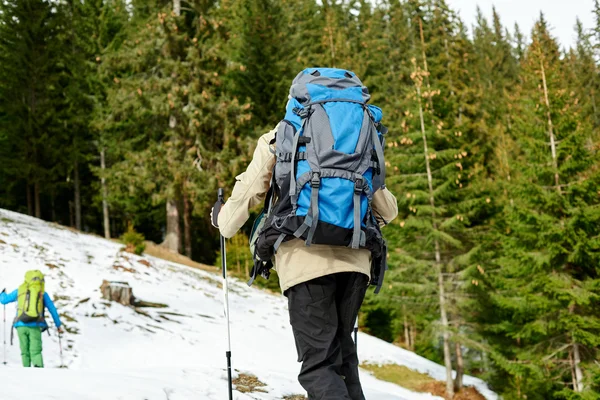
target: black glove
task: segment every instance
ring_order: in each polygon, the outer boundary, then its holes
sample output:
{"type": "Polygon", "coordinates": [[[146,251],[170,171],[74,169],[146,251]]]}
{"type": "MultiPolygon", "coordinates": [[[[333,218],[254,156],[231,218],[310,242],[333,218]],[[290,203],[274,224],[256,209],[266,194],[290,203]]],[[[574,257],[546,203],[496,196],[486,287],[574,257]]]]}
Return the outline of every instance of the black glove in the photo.
{"type": "Polygon", "coordinates": [[[6,288],[4,288],[1,293],[5,293],[6,292],[6,288]]]}

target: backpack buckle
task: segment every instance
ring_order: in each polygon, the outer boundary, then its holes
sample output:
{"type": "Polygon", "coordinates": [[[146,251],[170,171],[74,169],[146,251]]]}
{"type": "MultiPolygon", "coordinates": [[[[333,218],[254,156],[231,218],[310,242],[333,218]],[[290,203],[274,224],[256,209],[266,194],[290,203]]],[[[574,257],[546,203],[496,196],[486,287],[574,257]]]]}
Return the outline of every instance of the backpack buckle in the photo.
{"type": "Polygon", "coordinates": [[[310,182],[312,188],[319,188],[321,179],[320,177],[320,173],[316,172],[315,171],[312,175],[310,182]]]}
{"type": "Polygon", "coordinates": [[[359,194],[363,192],[363,179],[359,177],[355,179],[354,192],[355,194],[359,194]]]}
{"type": "Polygon", "coordinates": [[[305,119],[309,114],[309,109],[307,108],[294,107],[292,110],[292,112],[303,119],[305,119]]]}
{"type": "Polygon", "coordinates": [[[377,131],[381,133],[382,135],[386,135],[388,132],[388,128],[380,122],[379,121],[376,125],[376,127],[377,131]]]}

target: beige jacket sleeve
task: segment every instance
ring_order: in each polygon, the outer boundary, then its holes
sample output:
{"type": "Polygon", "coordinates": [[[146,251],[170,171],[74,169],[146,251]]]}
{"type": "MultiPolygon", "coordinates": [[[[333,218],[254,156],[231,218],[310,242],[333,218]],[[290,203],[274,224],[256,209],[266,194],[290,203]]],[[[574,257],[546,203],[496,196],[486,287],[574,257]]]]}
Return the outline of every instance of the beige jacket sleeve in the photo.
{"type": "Polygon", "coordinates": [[[397,198],[386,188],[377,191],[373,196],[372,207],[377,220],[379,221],[380,226],[382,226],[389,223],[397,217],[398,213],[397,198]]]}
{"type": "Polygon", "coordinates": [[[222,208],[218,218],[218,223],[221,234],[227,238],[233,237],[249,218],[249,210],[263,201],[270,186],[270,182],[272,174],[272,170],[276,161],[275,155],[271,152],[269,143],[274,139],[277,128],[260,137],[251,162],[246,171],[236,177],[236,181],[231,196],[222,208]]]}

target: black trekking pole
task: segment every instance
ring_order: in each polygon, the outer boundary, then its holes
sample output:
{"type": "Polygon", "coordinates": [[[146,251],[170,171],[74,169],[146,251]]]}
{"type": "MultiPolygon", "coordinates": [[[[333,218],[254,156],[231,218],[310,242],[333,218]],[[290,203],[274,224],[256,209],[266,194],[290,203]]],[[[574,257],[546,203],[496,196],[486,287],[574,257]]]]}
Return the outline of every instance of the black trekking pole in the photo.
{"type": "MultiPolygon", "coordinates": [[[[224,296],[224,308],[227,326],[227,337],[228,345],[226,353],[228,380],[228,386],[229,400],[233,400],[232,387],[231,349],[230,325],[229,318],[228,287],[226,260],[226,248],[224,236],[220,234],[221,263],[222,263],[223,290],[224,296]]],[[[212,222],[215,227],[218,227],[218,216],[221,208],[224,203],[224,190],[221,188],[218,189],[218,198],[213,209],[212,222]]]]}
{"type": "Polygon", "coordinates": [[[6,357],[6,305],[4,305],[3,308],[3,364],[5,365],[7,364],[6,357]]]}
{"type": "Polygon", "coordinates": [[[355,347],[357,350],[357,342],[358,324],[358,315],[355,321],[354,330],[354,337],[355,347]]]}

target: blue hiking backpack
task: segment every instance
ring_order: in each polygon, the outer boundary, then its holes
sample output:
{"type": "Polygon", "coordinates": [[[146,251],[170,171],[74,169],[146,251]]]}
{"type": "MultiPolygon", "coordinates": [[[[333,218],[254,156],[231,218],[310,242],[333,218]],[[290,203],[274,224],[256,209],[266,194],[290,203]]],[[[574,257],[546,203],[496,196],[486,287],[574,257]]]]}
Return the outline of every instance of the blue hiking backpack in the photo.
{"type": "Polygon", "coordinates": [[[304,240],[307,246],[321,244],[370,249],[372,254],[371,283],[380,289],[386,268],[386,244],[382,237],[378,221],[371,207],[373,194],[385,186],[384,135],[387,130],[381,123],[382,109],[367,103],[370,98],[368,90],[353,72],[330,68],[308,68],[297,75],[292,84],[285,117],[280,123],[274,140],[276,160],[271,183],[262,213],[255,223],[250,241],[254,262],[249,286],[259,274],[268,279],[272,265],[272,258],[282,242],[296,238],[304,240]]]}

